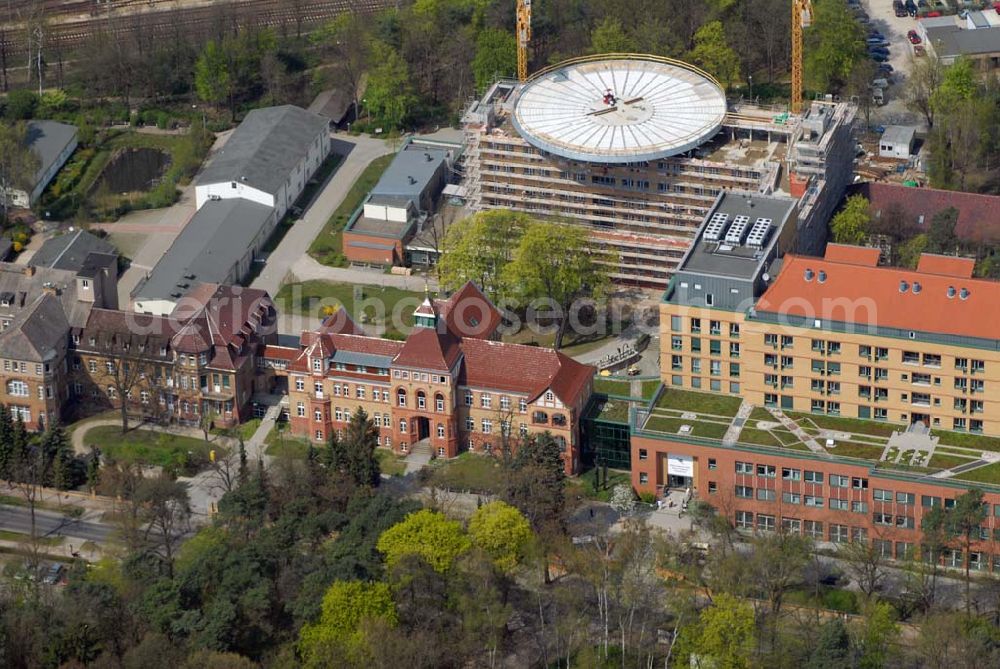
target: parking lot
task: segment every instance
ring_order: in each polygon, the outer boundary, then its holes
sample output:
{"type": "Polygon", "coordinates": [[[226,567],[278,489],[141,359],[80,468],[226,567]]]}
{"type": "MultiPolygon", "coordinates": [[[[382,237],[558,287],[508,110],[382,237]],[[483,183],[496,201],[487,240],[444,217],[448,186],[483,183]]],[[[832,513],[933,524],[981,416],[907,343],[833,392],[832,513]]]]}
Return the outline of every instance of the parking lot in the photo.
{"type": "Polygon", "coordinates": [[[922,118],[906,108],[903,98],[906,80],[912,68],[914,57],[912,47],[907,37],[907,31],[917,28],[917,19],[909,16],[896,18],[893,7],[893,0],[861,0],[861,4],[871,20],[867,27],[879,30],[889,42],[889,57],[887,62],[894,68],[891,84],[887,90],[887,104],[873,109],[873,120],[877,119],[879,124],[922,124],[922,118]]]}

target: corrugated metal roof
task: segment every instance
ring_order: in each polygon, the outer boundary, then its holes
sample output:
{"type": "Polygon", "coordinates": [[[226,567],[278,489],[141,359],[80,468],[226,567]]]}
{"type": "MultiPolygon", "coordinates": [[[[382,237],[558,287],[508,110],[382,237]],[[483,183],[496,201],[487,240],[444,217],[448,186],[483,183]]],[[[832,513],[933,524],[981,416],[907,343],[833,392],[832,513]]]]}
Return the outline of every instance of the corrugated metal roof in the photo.
{"type": "Polygon", "coordinates": [[[337,349],[332,357],[333,363],[338,363],[379,368],[389,368],[392,361],[392,356],[386,356],[349,351],[337,349]]]}

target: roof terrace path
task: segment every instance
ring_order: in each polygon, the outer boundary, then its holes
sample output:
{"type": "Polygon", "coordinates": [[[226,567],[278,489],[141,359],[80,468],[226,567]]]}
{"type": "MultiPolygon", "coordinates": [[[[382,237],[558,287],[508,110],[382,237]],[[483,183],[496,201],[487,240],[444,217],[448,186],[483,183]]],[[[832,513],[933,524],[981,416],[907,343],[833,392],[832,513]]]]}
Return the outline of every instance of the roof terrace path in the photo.
{"type": "Polygon", "coordinates": [[[727,445],[731,445],[737,442],[740,434],[748,418],[749,419],[754,407],[752,404],[744,400],[741,404],[732,422],[723,437],[723,444],[727,445]]]}
{"type": "Polygon", "coordinates": [[[769,413],[775,418],[813,452],[829,458],[829,452],[824,448],[810,435],[794,421],[784,414],[782,411],[768,408],[769,413]]]}

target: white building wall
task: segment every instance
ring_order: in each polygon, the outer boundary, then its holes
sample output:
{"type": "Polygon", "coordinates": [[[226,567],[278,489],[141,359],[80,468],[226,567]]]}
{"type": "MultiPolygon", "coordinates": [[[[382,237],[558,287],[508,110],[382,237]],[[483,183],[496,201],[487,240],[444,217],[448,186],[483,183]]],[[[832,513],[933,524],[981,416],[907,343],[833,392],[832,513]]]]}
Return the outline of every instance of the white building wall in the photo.
{"type": "Polygon", "coordinates": [[[200,209],[204,204],[215,196],[221,199],[230,199],[241,198],[270,207],[275,207],[275,199],[273,195],[264,192],[241,182],[221,182],[209,184],[201,184],[196,186],[196,208],[200,209]]]}

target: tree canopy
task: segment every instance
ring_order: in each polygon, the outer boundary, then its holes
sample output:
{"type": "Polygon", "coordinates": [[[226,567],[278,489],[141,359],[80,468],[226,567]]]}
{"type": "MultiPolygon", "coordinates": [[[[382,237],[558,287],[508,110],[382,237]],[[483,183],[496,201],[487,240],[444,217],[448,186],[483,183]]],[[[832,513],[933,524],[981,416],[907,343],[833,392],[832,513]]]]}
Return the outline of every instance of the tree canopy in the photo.
{"type": "Polygon", "coordinates": [[[458,522],[450,520],[440,513],[427,509],[423,509],[407,516],[404,520],[385,531],[380,537],[377,544],[379,551],[384,554],[387,563],[390,568],[399,562],[406,555],[416,555],[422,558],[438,572],[444,572],[450,569],[456,558],[467,551],[471,546],[471,541],[458,522]]]}
{"type": "Polygon", "coordinates": [[[843,207],[831,220],[830,228],[835,242],[839,243],[857,245],[862,243],[867,239],[868,229],[871,218],[869,211],[869,202],[863,195],[852,195],[847,200],[843,207]]]}
{"type": "Polygon", "coordinates": [[[367,640],[362,624],[379,621],[391,627],[397,622],[396,610],[389,584],[382,582],[336,581],[329,587],[323,597],[320,620],[302,627],[299,640],[299,650],[307,667],[329,667],[331,658],[344,657],[353,661],[361,661],[368,650],[364,647],[367,640]]]}
{"type": "Polygon", "coordinates": [[[502,501],[497,500],[486,504],[476,510],[469,522],[468,531],[473,544],[490,555],[498,569],[505,572],[513,570],[522,560],[533,535],[530,524],[520,511],[502,501]]]}

